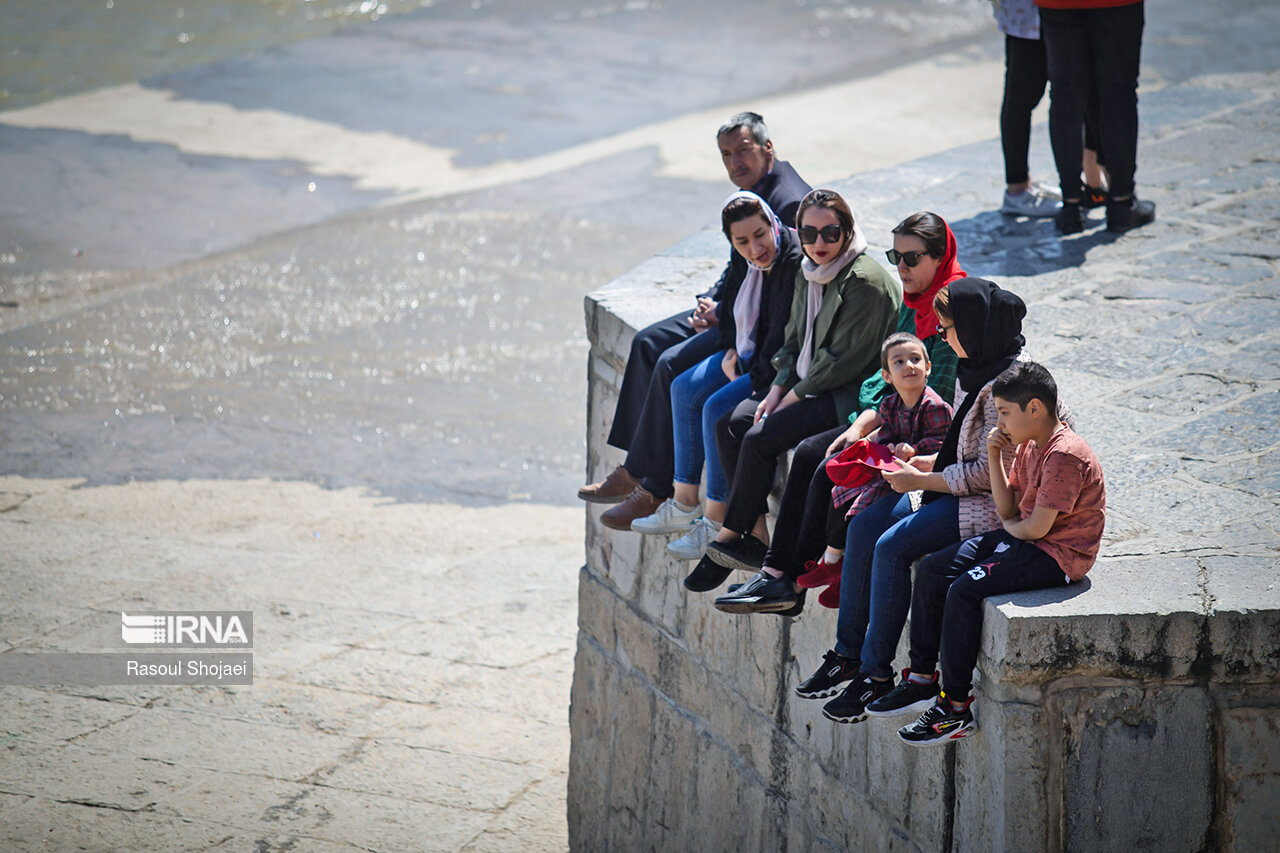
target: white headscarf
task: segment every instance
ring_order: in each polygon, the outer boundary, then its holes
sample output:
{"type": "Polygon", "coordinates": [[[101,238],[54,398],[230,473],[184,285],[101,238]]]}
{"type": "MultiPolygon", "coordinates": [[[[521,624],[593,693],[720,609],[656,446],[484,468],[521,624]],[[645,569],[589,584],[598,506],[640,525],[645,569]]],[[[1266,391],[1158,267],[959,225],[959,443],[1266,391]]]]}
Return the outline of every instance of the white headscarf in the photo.
{"type": "Polygon", "coordinates": [[[826,284],[867,249],[867,242],[855,219],[849,244],[839,256],[822,265],[815,264],[806,254],[801,265],[801,270],[808,284],[805,335],[796,363],[796,375],[802,380],[806,377],[813,358],[814,340],[814,326],[817,314],[820,308],[826,284]]]}
{"type": "MultiPolygon", "coordinates": [[[[735,325],[735,347],[740,361],[744,361],[755,353],[755,329],[759,315],[764,275],[769,269],[756,265],[744,256],[748,270],[737,292],[732,308],[735,325]]],[[[760,205],[771,227],[774,239],[773,263],[777,262],[781,247],[781,234],[782,224],[767,202],[757,194],[747,191],[737,191],[729,196],[722,206],[722,210],[738,199],[748,199],[760,205]]]]}

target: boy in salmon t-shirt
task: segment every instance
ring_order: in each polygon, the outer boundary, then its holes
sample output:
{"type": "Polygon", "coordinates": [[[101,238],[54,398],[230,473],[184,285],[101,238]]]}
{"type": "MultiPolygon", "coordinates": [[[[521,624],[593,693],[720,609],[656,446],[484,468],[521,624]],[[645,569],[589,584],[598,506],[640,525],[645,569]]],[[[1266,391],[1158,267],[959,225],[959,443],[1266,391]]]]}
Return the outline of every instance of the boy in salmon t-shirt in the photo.
{"type": "Polygon", "coordinates": [[[883,716],[924,711],[917,721],[898,730],[900,739],[913,746],[941,744],[967,736],[974,728],[970,692],[981,639],[983,599],[991,595],[1058,586],[1081,580],[1095,562],[1104,527],[1105,491],[1100,462],[1084,440],[1057,419],[1057,386],[1047,369],[1033,362],[1017,362],[996,379],[991,392],[998,415],[997,427],[987,437],[992,495],[1004,526],[922,560],[917,567],[911,612],[911,673],[932,673],[942,651],[941,694],[936,676],[923,685],[904,678],[896,689],[867,707],[870,715],[883,716]],[[1011,472],[1006,476],[1000,450],[1008,445],[1018,445],[1011,472]]]}

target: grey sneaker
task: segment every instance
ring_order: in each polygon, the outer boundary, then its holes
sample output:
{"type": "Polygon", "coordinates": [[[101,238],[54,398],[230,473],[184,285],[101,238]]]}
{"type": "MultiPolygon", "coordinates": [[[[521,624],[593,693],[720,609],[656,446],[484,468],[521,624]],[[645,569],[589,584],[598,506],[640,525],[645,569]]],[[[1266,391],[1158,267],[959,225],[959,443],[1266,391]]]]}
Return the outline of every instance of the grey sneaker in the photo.
{"type": "Polygon", "coordinates": [[[713,540],[721,527],[715,523],[702,516],[690,523],[685,534],[667,545],[667,550],[676,557],[687,560],[698,560],[705,554],[708,543],[713,540]]]}
{"type": "Polygon", "coordinates": [[[1057,215],[1062,205],[1060,199],[1054,198],[1040,188],[1033,185],[1033,187],[1014,196],[1005,191],[1001,212],[1006,215],[1021,216],[1036,218],[1051,218],[1057,215]]]}
{"type": "Polygon", "coordinates": [[[632,520],[631,527],[633,531],[645,534],[666,534],[686,531],[690,524],[702,516],[697,507],[687,513],[679,508],[673,498],[668,498],[659,505],[653,514],[632,520]]]}

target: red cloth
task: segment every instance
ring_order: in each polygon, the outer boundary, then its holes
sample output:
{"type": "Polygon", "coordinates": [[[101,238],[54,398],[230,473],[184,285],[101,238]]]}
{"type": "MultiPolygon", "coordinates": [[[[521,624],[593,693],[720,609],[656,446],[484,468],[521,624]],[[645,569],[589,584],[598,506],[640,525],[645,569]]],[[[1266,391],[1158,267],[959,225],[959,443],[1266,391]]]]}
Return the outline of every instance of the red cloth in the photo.
{"type": "Polygon", "coordinates": [[[946,248],[932,283],[922,294],[903,293],[905,305],[915,311],[916,335],[923,341],[936,333],[938,319],[933,309],[933,300],[939,290],[951,282],[967,276],[966,272],[958,265],[956,240],[949,226],[944,222],[946,233],[946,248]]]}
{"type": "Polygon", "coordinates": [[[828,476],[836,486],[848,487],[862,485],[870,481],[875,470],[893,471],[900,468],[901,464],[892,454],[889,448],[881,444],[864,440],[858,440],[826,462],[826,471],[828,476]]]}

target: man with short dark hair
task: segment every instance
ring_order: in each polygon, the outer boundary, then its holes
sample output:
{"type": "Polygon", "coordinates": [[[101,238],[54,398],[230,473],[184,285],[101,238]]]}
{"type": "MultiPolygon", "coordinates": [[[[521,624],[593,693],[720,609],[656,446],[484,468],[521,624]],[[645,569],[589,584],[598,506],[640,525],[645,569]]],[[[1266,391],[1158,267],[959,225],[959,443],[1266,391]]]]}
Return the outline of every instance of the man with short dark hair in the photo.
{"type": "MultiPolygon", "coordinates": [[[[610,528],[628,530],[632,520],[652,514],[671,491],[673,459],[670,384],[676,376],[713,354],[718,349],[717,314],[718,300],[725,280],[745,274],[746,261],[731,249],[729,261],[714,287],[697,298],[697,306],[692,314],[681,313],[646,327],[634,336],[607,444],[628,451],[627,460],[602,481],[579,489],[579,498],[592,503],[620,503],[605,513],[601,520],[610,528]],[[629,468],[641,474],[642,480],[633,475],[629,468]]],[[[761,195],[786,226],[793,227],[795,214],[801,200],[811,188],[786,161],[777,160],[764,118],[751,111],[733,115],[717,130],[717,142],[727,174],[736,187],[761,195]]]]}

